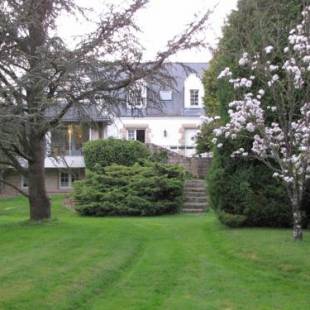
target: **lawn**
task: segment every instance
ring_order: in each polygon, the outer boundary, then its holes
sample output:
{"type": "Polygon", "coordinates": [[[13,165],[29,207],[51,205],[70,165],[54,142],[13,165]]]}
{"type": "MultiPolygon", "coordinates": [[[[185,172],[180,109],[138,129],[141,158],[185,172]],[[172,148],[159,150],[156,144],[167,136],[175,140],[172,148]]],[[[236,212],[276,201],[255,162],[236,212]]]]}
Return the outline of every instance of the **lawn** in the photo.
{"type": "Polygon", "coordinates": [[[291,230],[255,229],[228,229],[219,224],[212,212],[202,216],[187,215],[141,218],[81,218],[62,206],[62,196],[55,196],[53,200],[53,222],[43,224],[31,224],[27,222],[27,202],[21,198],[0,200],[0,309],[140,309],[309,309],[310,301],[310,232],[305,232],[305,241],[301,243],[291,241],[291,230]]]}

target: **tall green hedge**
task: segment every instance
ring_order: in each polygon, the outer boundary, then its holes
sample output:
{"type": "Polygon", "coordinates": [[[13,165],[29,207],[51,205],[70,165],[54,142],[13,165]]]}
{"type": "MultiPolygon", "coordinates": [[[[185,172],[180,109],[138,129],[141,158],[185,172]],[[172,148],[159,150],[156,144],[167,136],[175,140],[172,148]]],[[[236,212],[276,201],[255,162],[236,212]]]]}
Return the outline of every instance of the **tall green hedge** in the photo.
{"type": "MultiPolygon", "coordinates": [[[[221,116],[224,123],[228,117],[228,103],[234,99],[234,92],[229,83],[216,78],[225,67],[230,67],[235,76],[242,74],[238,65],[238,61],[243,52],[255,52],[260,51],[268,45],[278,46],[281,52],[287,44],[288,33],[299,20],[302,7],[302,1],[296,0],[239,0],[238,9],[231,14],[226,25],[223,30],[223,36],[206,73],[204,78],[205,94],[205,105],[207,113],[221,116]]],[[[245,141],[233,142],[226,141],[221,150],[214,150],[214,157],[208,177],[209,192],[212,206],[218,211],[221,220],[227,224],[235,226],[237,222],[240,225],[267,226],[287,226],[291,224],[290,213],[290,207],[284,187],[276,180],[272,178],[272,173],[260,162],[247,159],[232,159],[230,156],[233,150],[244,146],[245,141]],[[236,216],[241,216],[242,220],[236,221],[236,216]]],[[[210,128],[205,127],[199,139],[200,151],[208,151],[212,147],[210,143],[210,128]]],[[[284,55],[279,52],[279,59],[284,55]]],[[[247,146],[250,150],[250,140],[247,146]]]]}
{"type": "Polygon", "coordinates": [[[83,147],[83,151],[86,168],[92,171],[97,171],[103,168],[112,164],[116,164],[128,166],[132,165],[137,162],[149,158],[150,154],[146,146],[142,143],[138,141],[128,140],[122,140],[118,139],[110,138],[111,139],[90,141],[86,143],[83,147]]]}

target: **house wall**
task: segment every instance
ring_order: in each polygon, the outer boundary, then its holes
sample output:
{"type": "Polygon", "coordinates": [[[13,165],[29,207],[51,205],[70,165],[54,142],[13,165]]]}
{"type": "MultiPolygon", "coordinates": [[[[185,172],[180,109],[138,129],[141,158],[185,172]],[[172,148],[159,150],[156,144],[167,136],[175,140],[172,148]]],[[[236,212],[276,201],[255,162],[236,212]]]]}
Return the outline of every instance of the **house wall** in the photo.
{"type": "MultiPolygon", "coordinates": [[[[127,117],[123,117],[114,120],[113,124],[108,126],[106,132],[106,137],[113,137],[123,139],[127,139],[127,133],[128,129],[146,129],[146,143],[150,143],[170,149],[173,147],[180,147],[185,145],[185,135],[186,129],[194,129],[198,130],[201,123],[200,117],[143,117],[139,118],[127,117]],[[164,134],[165,130],[167,134],[166,138],[164,134]]],[[[176,150],[177,152],[187,156],[192,156],[195,152],[195,150],[176,150]]]]}
{"type": "MultiPolygon", "coordinates": [[[[61,170],[59,169],[47,169],[45,170],[46,180],[46,186],[47,192],[51,194],[56,193],[66,193],[71,191],[71,189],[61,189],[59,185],[59,174],[61,170]]],[[[10,173],[6,176],[6,181],[21,189],[21,176],[18,174],[14,172],[10,173]]],[[[0,193],[0,197],[3,196],[10,196],[19,195],[19,194],[16,190],[11,187],[7,185],[4,185],[0,193]]],[[[81,179],[85,177],[85,173],[84,169],[78,169],[78,172],[81,179]]]]}
{"type": "Polygon", "coordinates": [[[104,138],[105,126],[104,124],[104,126],[100,123],[99,123],[95,125],[90,129],[90,140],[97,140],[103,138],[104,138]]]}

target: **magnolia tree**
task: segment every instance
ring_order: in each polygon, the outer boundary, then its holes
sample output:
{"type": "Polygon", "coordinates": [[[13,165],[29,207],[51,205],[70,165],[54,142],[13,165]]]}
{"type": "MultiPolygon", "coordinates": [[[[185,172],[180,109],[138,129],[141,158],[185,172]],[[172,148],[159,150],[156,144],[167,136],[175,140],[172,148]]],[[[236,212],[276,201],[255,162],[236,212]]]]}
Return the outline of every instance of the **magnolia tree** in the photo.
{"type": "MultiPolygon", "coordinates": [[[[293,236],[295,240],[302,240],[302,216],[301,205],[307,181],[310,177],[310,66],[310,6],[306,6],[302,13],[302,22],[290,31],[287,47],[283,51],[279,51],[276,46],[268,46],[262,51],[253,55],[245,52],[239,61],[240,71],[245,73],[242,77],[234,78],[230,69],[226,68],[219,74],[218,79],[227,79],[234,89],[237,99],[229,103],[229,120],[225,125],[215,128],[213,132],[215,136],[212,141],[218,148],[222,148],[225,138],[234,140],[240,137],[248,137],[253,141],[251,149],[239,148],[232,153],[230,157],[254,157],[266,164],[273,172],[273,176],[281,180],[285,185],[292,206],[293,222],[293,236]],[[284,52],[285,57],[279,57],[284,52]]],[[[207,117],[205,123],[214,122],[218,117],[207,117]]]]}

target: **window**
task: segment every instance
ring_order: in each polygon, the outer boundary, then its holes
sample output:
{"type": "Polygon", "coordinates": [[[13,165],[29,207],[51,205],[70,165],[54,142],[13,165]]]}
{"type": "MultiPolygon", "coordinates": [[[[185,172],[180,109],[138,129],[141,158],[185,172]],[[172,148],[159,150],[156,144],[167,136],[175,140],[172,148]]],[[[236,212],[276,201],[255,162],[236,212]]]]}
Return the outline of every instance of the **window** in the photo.
{"type": "Polygon", "coordinates": [[[21,176],[21,188],[24,189],[28,189],[29,185],[29,182],[27,177],[25,176],[21,176]]]}
{"type": "Polygon", "coordinates": [[[145,129],[128,129],[127,136],[129,141],[130,140],[135,140],[139,141],[143,143],[145,143],[145,129]]]}
{"type": "Polygon", "coordinates": [[[136,130],[131,129],[129,130],[128,131],[128,140],[136,140],[136,130]]]}
{"type": "Polygon", "coordinates": [[[69,186],[69,173],[61,172],[60,177],[60,187],[63,188],[68,188],[69,186]]]}
{"type": "Polygon", "coordinates": [[[203,107],[202,102],[202,97],[203,99],[205,93],[203,84],[201,80],[197,74],[193,73],[188,75],[184,82],[184,108],[196,109],[200,109],[203,107]]]}
{"type": "Polygon", "coordinates": [[[191,89],[190,92],[190,102],[191,106],[198,106],[199,104],[199,90],[197,89],[191,89]]]}
{"type": "Polygon", "coordinates": [[[62,189],[67,189],[72,188],[72,185],[78,178],[76,174],[72,174],[67,172],[61,172],[59,178],[60,178],[59,182],[61,190],[62,189]]]}
{"type": "Polygon", "coordinates": [[[132,87],[129,91],[127,95],[127,105],[129,109],[142,109],[146,107],[147,103],[147,85],[145,81],[143,80],[138,80],[132,87]]]}
{"type": "Polygon", "coordinates": [[[171,101],[172,99],[172,91],[160,91],[160,100],[163,101],[171,101]]]}
{"type": "Polygon", "coordinates": [[[52,154],[58,156],[63,155],[78,156],[82,154],[82,146],[86,141],[90,140],[90,129],[89,124],[85,123],[78,124],[72,123],[67,123],[58,128],[51,133],[51,150],[52,154]]]}

